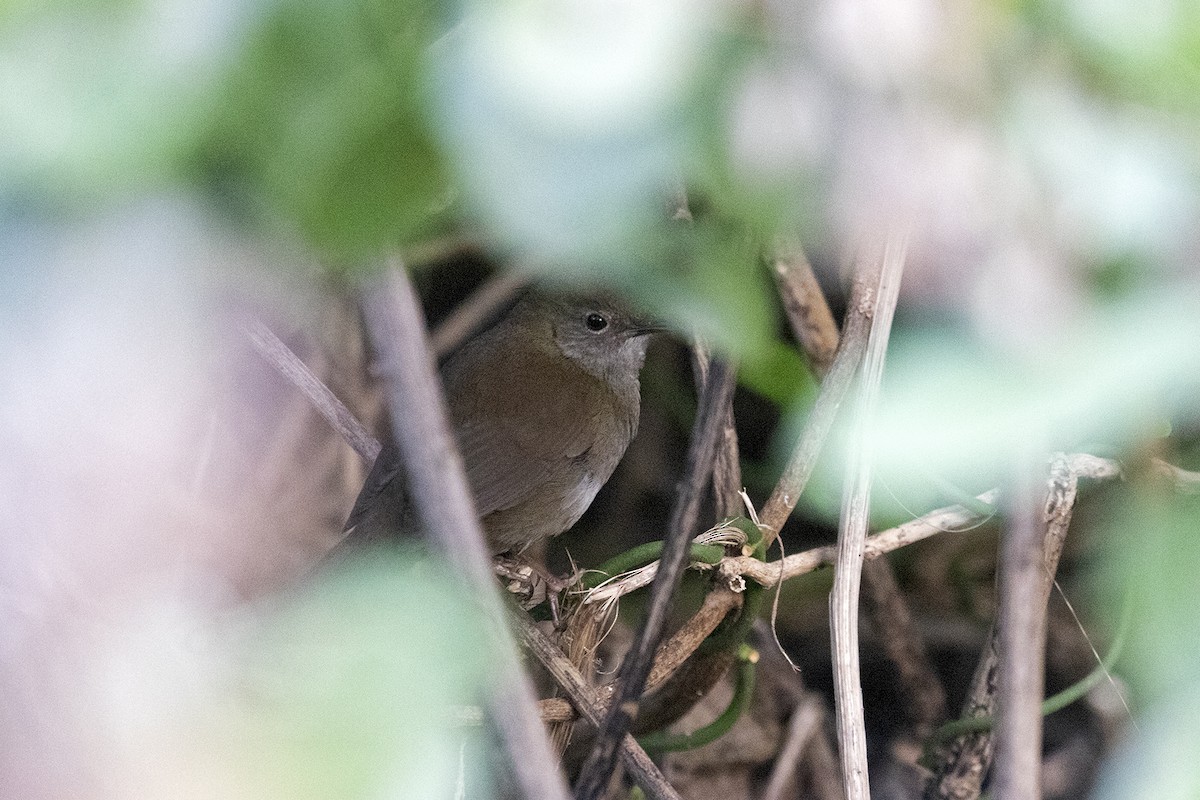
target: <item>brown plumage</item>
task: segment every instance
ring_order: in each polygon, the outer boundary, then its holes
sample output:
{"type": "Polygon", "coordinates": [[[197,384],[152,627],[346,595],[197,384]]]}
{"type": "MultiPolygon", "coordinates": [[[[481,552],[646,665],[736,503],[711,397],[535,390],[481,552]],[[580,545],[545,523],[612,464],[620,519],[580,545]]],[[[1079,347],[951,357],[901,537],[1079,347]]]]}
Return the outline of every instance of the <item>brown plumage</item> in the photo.
{"type": "MultiPolygon", "coordinates": [[[[522,300],[500,321],[468,343],[446,363],[441,371],[452,421],[483,526],[493,552],[517,551],[569,529],[577,520],[612,473],[637,430],[640,401],[638,375],[645,356],[649,328],[610,302],[564,300],[532,295],[522,300]]],[[[416,527],[408,501],[397,449],[391,444],[382,450],[346,523],[354,539],[384,538],[416,527]]]]}

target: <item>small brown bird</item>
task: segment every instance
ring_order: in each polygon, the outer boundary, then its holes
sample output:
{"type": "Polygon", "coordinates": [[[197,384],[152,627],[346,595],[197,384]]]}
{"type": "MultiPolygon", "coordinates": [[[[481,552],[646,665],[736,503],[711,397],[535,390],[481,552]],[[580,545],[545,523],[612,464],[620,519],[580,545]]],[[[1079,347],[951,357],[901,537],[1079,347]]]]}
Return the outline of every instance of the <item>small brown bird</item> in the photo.
{"type": "MultiPolygon", "coordinates": [[[[493,553],[518,552],[572,527],[613,472],[637,430],[640,404],[639,373],[645,358],[649,334],[659,329],[640,321],[612,302],[555,298],[529,294],[494,325],[463,346],[441,369],[450,415],[488,543],[493,553]]],[[[403,467],[397,448],[389,443],[380,453],[346,523],[349,539],[368,540],[392,537],[417,527],[403,477],[403,467]]]]}

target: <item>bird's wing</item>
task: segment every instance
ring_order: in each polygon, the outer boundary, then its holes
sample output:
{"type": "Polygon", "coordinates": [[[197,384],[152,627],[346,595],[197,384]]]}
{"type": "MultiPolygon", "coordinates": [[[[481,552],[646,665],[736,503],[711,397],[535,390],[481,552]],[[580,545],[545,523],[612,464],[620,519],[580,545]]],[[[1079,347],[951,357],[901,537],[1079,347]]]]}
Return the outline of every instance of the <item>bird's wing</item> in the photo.
{"type": "Polygon", "coordinates": [[[460,447],[480,517],[515,506],[548,481],[561,475],[571,462],[592,448],[595,431],[586,410],[612,405],[611,390],[564,359],[529,351],[508,354],[472,369],[474,391],[460,395],[465,389],[457,384],[455,371],[448,371],[447,382],[460,447]],[[512,375],[537,375],[536,381],[515,381],[512,375]]]}

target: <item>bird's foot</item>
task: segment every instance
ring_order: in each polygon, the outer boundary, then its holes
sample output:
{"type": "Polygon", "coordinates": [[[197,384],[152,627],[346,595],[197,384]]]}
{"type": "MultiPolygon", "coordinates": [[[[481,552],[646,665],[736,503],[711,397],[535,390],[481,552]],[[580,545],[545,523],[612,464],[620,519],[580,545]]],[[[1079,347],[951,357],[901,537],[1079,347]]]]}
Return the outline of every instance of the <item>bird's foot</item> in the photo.
{"type": "Polygon", "coordinates": [[[505,581],[506,589],[516,597],[519,605],[525,610],[529,610],[548,601],[550,613],[556,629],[560,629],[563,622],[560,598],[563,592],[574,583],[575,576],[561,577],[553,575],[542,564],[517,558],[497,557],[494,562],[496,574],[505,581]]]}

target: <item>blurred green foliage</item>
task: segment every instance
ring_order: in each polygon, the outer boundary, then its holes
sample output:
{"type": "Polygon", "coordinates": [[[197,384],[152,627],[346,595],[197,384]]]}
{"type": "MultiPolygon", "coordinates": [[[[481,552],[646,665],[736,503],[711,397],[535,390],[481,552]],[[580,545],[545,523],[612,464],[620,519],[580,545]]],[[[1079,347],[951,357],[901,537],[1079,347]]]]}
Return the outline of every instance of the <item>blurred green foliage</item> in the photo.
{"type": "Polygon", "coordinates": [[[479,614],[461,594],[461,584],[435,562],[400,549],[376,551],[328,572],[313,586],[288,598],[256,622],[253,639],[232,630],[235,647],[228,680],[211,703],[207,725],[199,727],[196,754],[215,753],[216,767],[248,796],[290,798],[449,797],[458,775],[460,745],[472,736],[457,722],[460,707],[480,701],[492,661],[486,644],[490,641],[479,614]]]}
{"type": "Polygon", "coordinates": [[[451,195],[441,152],[429,127],[423,57],[441,22],[434,0],[330,2],[323,0],[288,0],[267,5],[250,27],[245,41],[217,82],[210,116],[201,126],[196,158],[197,177],[245,212],[268,211],[297,227],[318,252],[340,264],[370,258],[434,233],[433,223],[451,195]]]}
{"type": "Polygon", "coordinates": [[[1114,621],[1127,603],[1132,605],[1134,624],[1125,664],[1139,696],[1150,705],[1192,685],[1200,685],[1200,595],[1197,591],[1196,567],[1200,562],[1200,497],[1180,495],[1167,486],[1147,484],[1115,494],[1107,505],[1103,530],[1107,570],[1098,578],[1095,590],[1114,621]]]}

